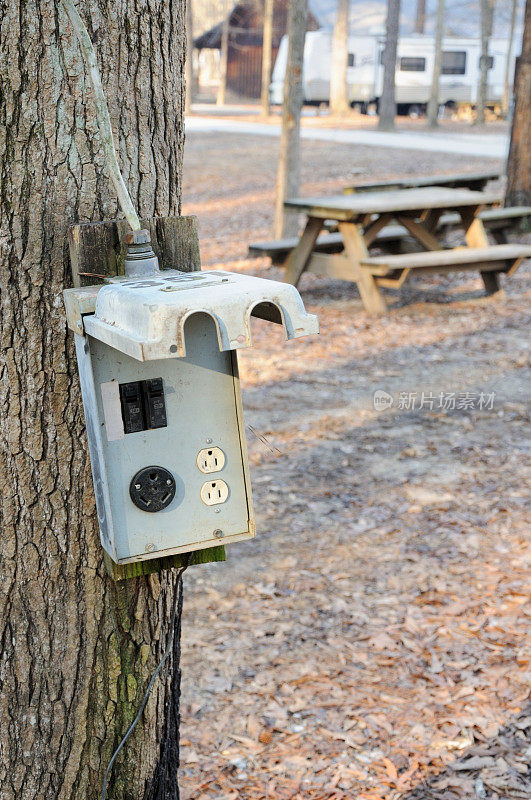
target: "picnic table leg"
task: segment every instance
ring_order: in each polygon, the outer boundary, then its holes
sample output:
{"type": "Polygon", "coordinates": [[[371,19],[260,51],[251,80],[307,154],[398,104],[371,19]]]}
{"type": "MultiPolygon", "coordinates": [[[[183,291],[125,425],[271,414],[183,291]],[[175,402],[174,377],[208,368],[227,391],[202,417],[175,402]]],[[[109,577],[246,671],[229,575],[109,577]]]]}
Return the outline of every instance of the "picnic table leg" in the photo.
{"type": "Polygon", "coordinates": [[[443,249],[441,242],[437,238],[423,223],[420,223],[411,217],[403,214],[397,214],[396,217],[397,221],[405,227],[408,231],[422,247],[429,251],[435,251],[443,249]]]}
{"type": "Polygon", "coordinates": [[[489,272],[484,272],[480,271],[480,274],[483,281],[486,292],[489,295],[493,295],[503,290],[500,283],[500,273],[495,271],[489,272]]]}
{"type": "Polygon", "coordinates": [[[436,231],[440,219],[442,215],[442,209],[430,209],[422,215],[422,220],[424,227],[432,233],[436,231]]]}
{"type": "MultiPolygon", "coordinates": [[[[465,238],[469,247],[489,247],[490,245],[485,227],[482,220],[479,216],[480,206],[473,208],[470,207],[458,209],[465,228],[465,238]]],[[[500,273],[492,271],[479,271],[487,294],[492,295],[502,291],[500,283],[500,273]]]]}
{"type": "Polygon", "coordinates": [[[297,286],[301,276],[307,266],[312,254],[318,236],[323,226],[324,219],[309,216],[304,231],[297,245],[291,252],[286,261],[285,275],[284,281],[297,286]]]}
{"type": "Polygon", "coordinates": [[[357,284],[364,307],[368,313],[379,314],[385,313],[387,309],[385,301],[373,276],[368,270],[364,270],[360,264],[361,258],[368,258],[368,252],[361,227],[353,223],[339,222],[339,229],[342,235],[346,255],[352,267],[353,276],[357,284]]]}

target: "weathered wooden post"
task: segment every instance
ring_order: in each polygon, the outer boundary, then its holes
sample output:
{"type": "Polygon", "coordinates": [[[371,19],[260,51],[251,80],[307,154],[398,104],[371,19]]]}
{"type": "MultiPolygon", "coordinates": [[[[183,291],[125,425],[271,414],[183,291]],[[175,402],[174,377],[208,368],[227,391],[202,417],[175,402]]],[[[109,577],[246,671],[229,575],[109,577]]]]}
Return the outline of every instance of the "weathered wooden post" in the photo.
{"type": "Polygon", "coordinates": [[[386,35],[385,47],[383,53],[383,86],[379,106],[379,118],[378,129],[386,131],[394,130],[395,125],[396,108],[395,91],[395,79],[397,48],[400,24],[400,18],[401,0],[387,0],[386,35]]]}
{"type": "Polygon", "coordinates": [[[514,91],[514,107],[511,131],[511,137],[507,168],[507,187],[505,203],[508,206],[514,205],[527,206],[531,204],[531,105],[529,100],[531,93],[531,0],[526,0],[524,29],[522,47],[522,52],[517,62],[514,91]]]}
{"type": "Polygon", "coordinates": [[[272,63],[272,42],[273,30],[274,8],[274,0],[265,0],[264,5],[263,39],[262,54],[261,100],[261,107],[262,115],[266,117],[270,115],[270,87],[272,63]]]}
{"type": "Polygon", "coordinates": [[[350,108],[349,102],[347,74],[348,62],[349,0],[338,0],[338,4],[332,40],[332,51],[330,85],[330,109],[335,113],[345,114],[350,108]]]}
{"type": "Polygon", "coordinates": [[[289,0],[288,13],[288,35],[289,39],[286,71],[284,81],[284,93],[279,160],[277,170],[274,227],[274,236],[280,238],[296,234],[298,226],[297,215],[285,210],[284,205],[286,198],[296,195],[300,184],[301,162],[300,119],[303,102],[303,71],[304,49],[308,9],[308,0],[289,0]]]}

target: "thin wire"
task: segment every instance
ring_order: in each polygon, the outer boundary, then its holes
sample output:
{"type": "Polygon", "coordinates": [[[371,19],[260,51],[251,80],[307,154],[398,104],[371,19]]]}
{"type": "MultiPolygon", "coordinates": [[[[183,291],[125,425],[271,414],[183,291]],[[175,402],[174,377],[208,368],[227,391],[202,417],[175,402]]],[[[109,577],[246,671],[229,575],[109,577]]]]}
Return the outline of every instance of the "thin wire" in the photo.
{"type": "Polygon", "coordinates": [[[118,755],[126,743],[139,721],[146,705],[152,688],[159,673],[170,654],[172,650],[175,631],[175,625],[177,610],[182,614],[183,596],[183,585],[182,576],[188,565],[187,564],[179,570],[177,581],[177,588],[174,593],[170,626],[170,632],[167,646],[163,656],[152,676],[144,695],[138,712],[134,720],[115,751],[107,767],[104,778],[101,797],[101,800],[106,800],[108,780],[115,761],[118,755]]]}
{"type": "Polygon", "coordinates": [[[132,230],[141,230],[141,224],[120,170],[117,158],[108,108],[99,73],[95,51],[88,32],[80,16],[71,0],[61,0],[67,14],[78,39],[95,95],[96,114],[104,149],[109,174],[116,191],[120,205],[132,230]]]}

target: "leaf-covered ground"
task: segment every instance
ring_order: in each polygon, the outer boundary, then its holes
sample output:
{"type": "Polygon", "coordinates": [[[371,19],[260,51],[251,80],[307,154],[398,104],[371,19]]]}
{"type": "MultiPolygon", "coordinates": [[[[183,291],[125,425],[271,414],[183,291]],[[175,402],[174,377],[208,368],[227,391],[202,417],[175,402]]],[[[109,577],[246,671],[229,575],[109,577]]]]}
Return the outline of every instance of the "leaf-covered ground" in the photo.
{"type": "MultiPolygon", "coordinates": [[[[391,312],[378,320],[365,315],[354,285],[305,276],[300,287],[308,309],[320,315],[322,335],[285,344],[279,330],[257,320],[254,349],[242,352],[240,359],[258,530],[257,539],[228,548],[227,563],[190,568],[186,576],[182,666],[183,670],[181,791],[184,800],[497,800],[531,797],[530,639],[528,477],[528,281],[523,269],[506,283],[506,299],[485,300],[479,277],[467,275],[418,279],[389,297],[391,312]],[[385,390],[394,400],[390,409],[374,410],[374,391],[385,390]]],[[[196,134],[187,141],[184,211],[200,215],[203,262],[275,278],[282,274],[264,261],[245,261],[247,242],[270,236],[275,142],[196,134]]],[[[334,191],[357,165],[374,178],[408,172],[475,170],[493,163],[428,154],[313,144],[304,144],[304,191],[334,191]]]]}

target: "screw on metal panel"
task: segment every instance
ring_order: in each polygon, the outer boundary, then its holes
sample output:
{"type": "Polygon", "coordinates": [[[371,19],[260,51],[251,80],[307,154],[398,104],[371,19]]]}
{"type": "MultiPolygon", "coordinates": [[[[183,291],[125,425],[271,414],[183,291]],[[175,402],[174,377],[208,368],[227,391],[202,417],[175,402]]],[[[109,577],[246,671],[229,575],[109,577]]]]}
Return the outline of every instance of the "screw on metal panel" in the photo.
{"type": "Polygon", "coordinates": [[[211,444],[213,441],[213,439],[211,438],[207,438],[206,441],[207,444],[211,444]]]}
{"type": "Polygon", "coordinates": [[[166,481],[167,485],[172,485],[172,481],[173,480],[169,479],[166,481]]]}
{"type": "Polygon", "coordinates": [[[213,532],[214,537],[218,538],[222,538],[224,534],[223,535],[223,531],[219,529],[215,529],[213,532]]]}
{"type": "Polygon", "coordinates": [[[216,513],[220,513],[221,511],[221,509],[219,508],[215,508],[214,511],[216,513]]]}
{"type": "Polygon", "coordinates": [[[155,545],[152,543],[148,543],[145,548],[146,552],[153,552],[155,549],[155,545]]]}

